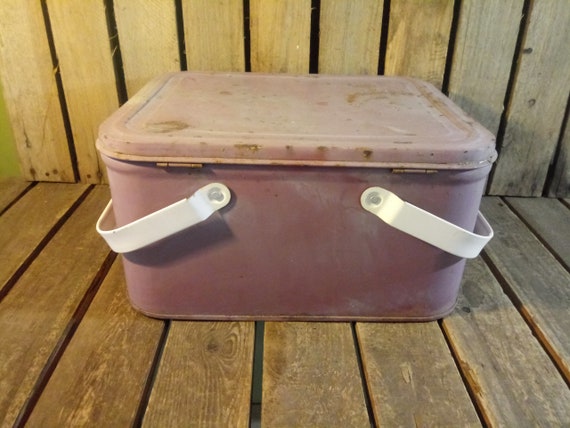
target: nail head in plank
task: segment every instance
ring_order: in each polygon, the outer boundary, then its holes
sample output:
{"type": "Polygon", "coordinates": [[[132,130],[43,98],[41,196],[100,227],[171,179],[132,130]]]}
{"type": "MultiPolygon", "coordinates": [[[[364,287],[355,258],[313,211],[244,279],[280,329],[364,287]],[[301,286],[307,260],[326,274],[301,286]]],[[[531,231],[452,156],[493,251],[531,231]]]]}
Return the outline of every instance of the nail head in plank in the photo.
{"type": "Polygon", "coordinates": [[[118,100],[115,75],[109,41],[104,1],[98,0],[83,0],[79,2],[64,2],[57,0],[47,0],[49,14],[69,116],[81,181],[89,183],[107,182],[104,178],[105,169],[95,147],[99,125],[114,111],[118,108],[118,100]]]}
{"type": "Polygon", "coordinates": [[[385,68],[385,75],[402,75],[411,76],[423,79],[441,88],[443,80],[453,14],[453,1],[443,0],[416,1],[392,0],[390,4],[390,11],[385,68]]]}
{"type": "Polygon", "coordinates": [[[143,426],[205,426],[220,427],[225,426],[248,427],[253,359],[254,329],[254,322],[196,322],[172,321],[159,368],[143,422],[143,426]]]}
{"type": "Polygon", "coordinates": [[[349,323],[266,322],[265,327],[262,411],[261,419],[263,427],[320,426],[370,426],[358,365],[351,326],[349,323]]]}
{"type": "Polygon", "coordinates": [[[130,0],[113,0],[114,10],[128,95],[131,97],[149,81],[162,73],[180,71],[180,62],[175,5],[174,1],[167,2],[160,0],[137,2],[130,0]]]}
{"type": "Polygon", "coordinates": [[[343,0],[321,0],[319,50],[319,72],[331,74],[365,74],[376,75],[378,71],[379,51],[383,9],[383,1],[373,0],[357,0],[348,2],[343,0]]]}
{"type": "Polygon", "coordinates": [[[520,303],[519,311],[521,311],[565,374],[566,378],[570,380],[570,318],[567,311],[570,306],[570,275],[522,222],[499,198],[488,198],[482,200],[482,210],[495,230],[495,235],[484,250],[503,278],[506,284],[520,303]]]}
{"type": "Polygon", "coordinates": [[[361,351],[364,370],[369,388],[377,426],[481,426],[478,417],[437,322],[396,324],[384,323],[360,323],[356,325],[361,351]]]}
{"type": "Polygon", "coordinates": [[[37,246],[64,215],[87,188],[85,185],[41,183],[32,189],[9,210],[0,217],[0,288],[4,287],[13,275],[33,252],[37,246]]]}
{"type": "Polygon", "coordinates": [[[41,1],[25,2],[17,0],[4,0],[0,9],[0,27],[2,31],[0,47],[0,72],[6,105],[10,119],[24,178],[31,180],[75,182],[62,113],[59,104],[59,96],[47,38],[41,1]]]}
{"type": "Polygon", "coordinates": [[[518,61],[518,70],[509,109],[506,115],[507,122],[500,153],[490,187],[490,193],[497,195],[528,196],[541,196],[548,171],[557,143],[566,108],[570,86],[570,34],[567,30],[570,26],[570,9],[567,2],[556,0],[531,1],[528,27],[518,61]]]}
{"type": "Polygon", "coordinates": [[[508,203],[540,237],[544,242],[548,243],[549,246],[564,263],[568,269],[570,266],[570,210],[556,199],[542,198],[507,198],[508,203]]]}
{"type": "Polygon", "coordinates": [[[182,0],[184,21],[186,54],[188,70],[213,71],[245,71],[244,35],[243,22],[243,0],[220,0],[213,2],[209,0],[182,0]]]}
{"type": "Polygon", "coordinates": [[[570,421],[570,391],[561,376],[528,327],[482,260],[478,258],[467,264],[461,291],[455,312],[443,320],[443,327],[479,406],[486,423],[490,426],[533,426],[537,421],[546,426],[566,426],[570,421]]]}
{"type": "Polygon", "coordinates": [[[311,0],[282,0],[278,2],[262,0],[250,0],[251,61],[252,71],[305,74],[309,72],[310,46],[311,0]]]}
{"type": "Polygon", "coordinates": [[[497,134],[500,121],[518,35],[523,4],[523,0],[509,0],[484,2],[477,0],[462,0],[449,85],[449,95],[451,99],[493,133],[497,134]]]}
{"type": "MultiPolygon", "coordinates": [[[[51,240],[18,281],[0,304],[0,389],[0,413],[5,424],[12,425],[32,389],[50,354],[65,330],[74,312],[97,273],[100,266],[109,252],[107,245],[96,233],[94,227],[97,217],[108,201],[109,193],[107,187],[97,187],[88,196],[74,214],[51,240]]],[[[25,201],[36,188],[52,189],[48,197],[56,199],[59,192],[53,185],[65,193],[67,188],[80,186],[39,184],[26,195],[25,201]]]]}
{"type": "Polygon", "coordinates": [[[28,421],[31,426],[77,426],[82,425],[115,426],[130,426],[134,420],[165,322],[147,317],[135,311],[128,302],[121,260],[116,260],[101,286],[57,366],[28,421]]]}

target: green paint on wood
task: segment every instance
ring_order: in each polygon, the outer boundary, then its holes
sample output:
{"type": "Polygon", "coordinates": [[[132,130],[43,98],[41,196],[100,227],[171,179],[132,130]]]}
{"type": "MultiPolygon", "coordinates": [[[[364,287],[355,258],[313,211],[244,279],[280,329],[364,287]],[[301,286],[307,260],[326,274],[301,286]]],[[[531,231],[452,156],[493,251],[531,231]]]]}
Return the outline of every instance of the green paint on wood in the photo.
{"type": "Polygon", "coordinates": [[[21,176],[17,154],[17,153],[11,127],[3,96],[2,88],[0,85],[0,177],[21,176]]]}

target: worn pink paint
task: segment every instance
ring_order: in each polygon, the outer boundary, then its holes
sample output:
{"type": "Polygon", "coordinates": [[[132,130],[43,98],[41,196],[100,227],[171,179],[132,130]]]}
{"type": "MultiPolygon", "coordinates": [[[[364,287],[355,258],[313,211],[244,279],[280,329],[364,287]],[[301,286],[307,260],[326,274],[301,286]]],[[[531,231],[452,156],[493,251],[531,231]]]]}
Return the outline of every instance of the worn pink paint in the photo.
{"type": "Polygon", "coordinates": [[[129,294],[133,305],[144,313],[156,317],[196,319],[409,320],[428,320],[443,317],[454,308],[465,261],[389,227],[360,207],[360,195],[368,186],[382,186],[421,208],[472,231],[486,179],[496,155],[493,136],[429,84],[410,78],[357,76],[295,76],[242,73],[225,74],[184,72],[167,75],[152,82],[101,125],[98,147],[107,166],[117,225],[124,225],[183,198],[212,181],[225,183],[233,193],[231,203],[206,221],[145,248],[123,256],[129,294]]]}

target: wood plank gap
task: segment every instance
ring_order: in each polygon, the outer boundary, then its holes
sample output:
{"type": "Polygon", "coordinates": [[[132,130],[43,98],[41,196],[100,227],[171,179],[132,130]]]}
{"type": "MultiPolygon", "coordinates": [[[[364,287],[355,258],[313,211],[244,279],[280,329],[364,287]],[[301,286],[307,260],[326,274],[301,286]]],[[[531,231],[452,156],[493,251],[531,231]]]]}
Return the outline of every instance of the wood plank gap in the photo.
{"type": "Polygon", "coordinates": [[[66,136],[71,164],[75,182],[79,181],[80,177],[77,154],[72,130],[70,117],[64,90],[56,51],[54,38],[46,0],[41,0],[41,8],[46,30],[46,35],[52,61],[60,108],[63,120],[64,129],[66,136]]]}
{"type": "Polygon", "coordinates": [[[19,279],[35,259],[70,217],[87,197],[94,187],[93,184],[87,188],[71,206],[59,219],[17,269],[0,290],[0,302],[3,300],[19,279]]]}
{"type": "Polygon", "coordinates": [[[117,256],[115,252],[109,252],[91,283],[66,326],[47,360],[45,365],[40,373],[30,394],[24,403],[14,423],[13,427],[24,427],[42,393],[49,380],[79,325],[117,256]]]}
{"type": "Polygon", "coordinates": [[[250,21],[250,4],[249,0],[243,0],[243,17],[244,25],[243,29],[244,41],[244,66],[246,72],[251,72],[251,44],[250,21]]]}
{"type": "Polygon", "coordinates": [[[564,173],[558,169],[561,167],[557,164],[562,161],[564,138],[570,115],[570,93],[566,105],[564,117],[562,121],[555,151],[553,158],[548,170],[542,196],[547,197],[564,196],[559,193],[563,193],[563,189],[559,187],[561,177],[557,176],[564,173]],[[555,190],[550,188],[556,186],[555,190]]]}
{"type": "Polygon", "coordinates": [[[262,394],[264,350],[264,341],[265,321],[255,321],[255,334],[253,354],[252,382],[251,387],[250,412],[250,427],[259,426],[261,418],[262,394]]]}
{"type": "Polygon", "coordinates": [[[36,186],[38,182],[30,182],[27,187],[23,190],[10,202],[2,209],[0,211],[0,216],[4,214],[6,212],[21,199],[34,187],[36,186]]]}
{"type": "Polygon", "coordinates": [[[550,344],[547,337],[543,333],[538,325],[533,321],[533,318],[525,307],[520,299],[510,285],[508,281],[502,274],[489,255],[484,250],[480,255],[497,281],[505,294],[510,300],[530,329],[533,335],[546,353],[557,370],[568,386],[570,387],[570,372],[566,372],[562,363],[561,358],[556,351],[550,344]]]}
{"type": "Polygon", "coordinates": [[[570,209],[570,199],[568,199],[560,198],[559,201],[565,206],[569,209],[570,209]]]}
{"type": "Polygon", "coordinates": [[[556,251],[542,235],[532,226],[530,222],[526,220],[524,216],[509,202],[508,198],[503,197],[501,200],[521,221],[532,233],[540,242],[551,254],[569,273],[570,271],[570,266],[566,262],[556,251]]]}
{"type": "MultiPolygon", "coordinates": [[[[510,107],[514,87],[519,68],[519,58],[524,40],[528,29],[531,0],[524,0],[522,11],[522,15],[519,28],[519,31],[515,47],[513,56],[511,69],[505,93],[505,97],[503,103],[503,108],[496,137],[496,150],[499,157],[502,149],[501,148],[507,125],[507,118],[510,107]]],[[[489,175],[489,178],[487,184],[486,194],[489,194],[497,165],[497,163],[495,163],[489,175]]]]}
{"type": "Polygon", "coordinates": [[[384,0],[382,16],[382,22],[380,38],[379,52],[378,71],[378,75],[385,75],[385,65],[387,46],[390,15],[390,4],[391,0],[384,0]]]}
{"type": "MultiPolygon", "coordinates": [[[[183,8],[182,4],[182,0],[174,0],[175,7],[176,21],[177,37],[179,45],[180,68],[183,72],[188,70],[186,54],[186,49],[184,27],[183,8]]],[[[245,0],[243,1],[249,1],[245,0]]]]}
{"type": "Polygon", "coordinates": [[[311,0],[311,12],[310,35],[309,60],[309,73],[318,73],[319,55],[320,33],[320,22],[321,0],[311,0]]]}
{"type": "Polygon", "coordinates": [[[152,362],[147,381],[144,387],[140,402],[132,425],[134,427],[141,427],[146,411],[152,390],[164,350],[167,338],[170,330],[171,322],[170,320],[164,320],[164,327],[162,333],[158,342],[156,352],[152,362]]]}
{"type": "Polygon", "coordinates": [[[461,0],[455,0],[454,5],[451,24],[449,41],[448,46],[446,57],[446,61],[442,83],[442,91],[445,95],[449,95],[449,84],[450,78],[453,62],[455,47],[456,38],[459,22],[460,13],[461,9],[461,0]]]}
{"type": "Polygon", "coordinates": [[[264,341],[265,321],[255,321],[255,335],[253,356],[252,386],[251,403],[256,404],[261,404],[262,400],[263,363],[264,347],[264,341]]]}
{"type": "Polygon", "coordinates": [[[351,322],[351,328],[358,367],[360,375],[365,404],[367,409],[370,426],[372,428],[376,428],[376,423],[375,421],[380,419],[374,414],[374,410],[372,405],[371,394],[363,365],[362,352],[358,335],[355,322],[351,322]]]}
{"type": "Polygon", "coordinates": [[[437,322],[446,343],[467,391],[477,415],[483,427],[491,426],[490,420],[489,416],[485,413],[484,408],[477,395],[475,392],[479,386],[476,381],[468,370],[464,370],[465,365],[462,361],[454,345],[449,336],[441,319],[436,321],[437,322]]]}
{"type": "Polygon", "coordinates": [[[105,11],[107,23],[107,28],[113,65],[117,91],[117,97],[119,105],[124,104],[128,99],[127,89],[119,40],[119,37],[113,4],[113,0],[104,0],[105,11]]]}

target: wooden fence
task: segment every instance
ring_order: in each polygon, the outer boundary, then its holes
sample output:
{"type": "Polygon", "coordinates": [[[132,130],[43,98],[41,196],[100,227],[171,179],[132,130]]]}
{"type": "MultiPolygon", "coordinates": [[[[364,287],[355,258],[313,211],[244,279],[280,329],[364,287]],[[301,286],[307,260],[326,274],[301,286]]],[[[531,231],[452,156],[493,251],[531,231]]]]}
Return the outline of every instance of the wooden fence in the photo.
{"type": "Polygon", "coordinates": [[[570,70],[570,3],[566,0],[105,0],[3,0],[0,9],[0,75],[23,175],[30,180],[98,183],[105,177],[94,146],[99,123],[153,76],[175,70],[258,71],[280,73],[376,74],[417,76],[433,83],[498,137],[499,158],[489,180],[489,194],[570,196],[570,138],[567,126],[570,70]]]}

